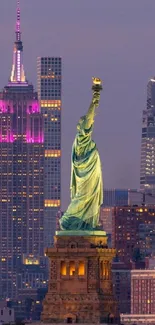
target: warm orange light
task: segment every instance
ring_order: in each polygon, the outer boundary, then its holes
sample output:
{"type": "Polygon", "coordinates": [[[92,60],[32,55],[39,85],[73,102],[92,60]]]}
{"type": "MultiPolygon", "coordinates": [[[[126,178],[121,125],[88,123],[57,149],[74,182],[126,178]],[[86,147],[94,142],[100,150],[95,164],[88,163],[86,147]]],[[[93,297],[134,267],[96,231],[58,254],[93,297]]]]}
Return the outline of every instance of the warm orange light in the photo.
{"type": "Polygon", "coordinates": [[[81,261],[79,262],[78,273],[79,276],[84,276],[85,272],[85,266],[83,261],[81,261]]]}
{"type": "Polygon", "coordinates": [[[61,157],[61,150],[45,150],[45,157],[49,158],[52,157],[61,157]]]}
{"type": "Polygon", "coordinates": [[[44,205],[46,207],[59,207],[60,205],[60,200],[45,200],[44,205]]]}
{"type": "Polygon", "coordinates": [[[38,259],[34,257],[29,256],[25,258],[24,257],[23,264],[26,265],[39,265],[39,259],[38,259]]]}
{"type": "Polygon", "coordinates": [[[56,107],[57,108],[61,106],[61,100],[41,100],[40,104],[42,108],[43,107],[47,107],[51,108],[52,106],[52,108],[56,107]]]}
{"type": "Polygon", "coordinates": [[[4,262],[6,261],[6,258],[1,258],[1,261],[4,262]]]}
{"type": "Polygon", "coordinates": [[[75,274],[75,262],[73,261],[72,260],[69,264],[69,272],[70,276],[74,276],[75,274]]]}
{"type": "Polygon", "coordinates": [[[54,79],[55,77],[55,75],[53,74],[51,75],[41,75],[41,79],[54,79]]]}
{"type": "Polygon", "coordinates": [[[61,275],[65,276],[66,274],[67,276],[67,267],[65,261],[62,261],[61,264],[61,275]]]}

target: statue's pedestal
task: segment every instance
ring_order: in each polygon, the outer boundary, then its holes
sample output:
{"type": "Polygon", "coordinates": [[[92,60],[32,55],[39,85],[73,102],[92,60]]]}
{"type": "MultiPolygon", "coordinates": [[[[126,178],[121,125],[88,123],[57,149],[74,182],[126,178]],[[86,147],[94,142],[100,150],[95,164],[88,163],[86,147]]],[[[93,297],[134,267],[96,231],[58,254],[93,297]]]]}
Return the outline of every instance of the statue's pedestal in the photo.
{"type": "Polygon", "coordinates": [[[46,249],[46,254],[50,260],[50,275],[48,292],[43,303],[42,321],[50,323],[105,323],[117,323],[118,314],[117,313],[117,304],[113,296],[111,273],[111,264],[112,260],[115,255],[115,249],[111,249],[107,248],[107,240],[106,233],[102,231],[88,232],[81,232],[61,231],[56,233],[54,248],[50,248],[46,249]]]}

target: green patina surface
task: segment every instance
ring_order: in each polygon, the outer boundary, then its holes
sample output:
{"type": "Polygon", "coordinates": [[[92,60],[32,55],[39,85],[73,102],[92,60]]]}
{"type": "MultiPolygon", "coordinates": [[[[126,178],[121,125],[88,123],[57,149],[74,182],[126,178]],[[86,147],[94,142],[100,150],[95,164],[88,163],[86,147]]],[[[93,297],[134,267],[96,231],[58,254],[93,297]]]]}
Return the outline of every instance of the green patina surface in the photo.
{"type": "Polygon", "coordinates": [[[106,237],[106,232],[101,230],[88,231],[82,230],[77,231],[69,230],[71,231],[67,230],[59,230],[61,231],[56,231],[56,236],[99,236],[106,237]]]}
{"type": "Polygon", "coordinates": [[[99,91],[94,91],[92,100],[90,106],[86,115],[80,118],[79,122],[77,126],[77,133],[73,145],[72,149],[71,166],[71,202],[67,210],[64,214],[60,220],[60,226],[61,230],[68,230],[72,232],[76,230],[81,231],[89,232],[93,231],[94,233],[99,230],[99,221],[100,207],[103,202],[103,192],[102,175],[101,164],[99,154],[95,143],[92,139],[92,135],[93,127],[94,123],[95,111],[99,104],[100,95],[99,91]]]}

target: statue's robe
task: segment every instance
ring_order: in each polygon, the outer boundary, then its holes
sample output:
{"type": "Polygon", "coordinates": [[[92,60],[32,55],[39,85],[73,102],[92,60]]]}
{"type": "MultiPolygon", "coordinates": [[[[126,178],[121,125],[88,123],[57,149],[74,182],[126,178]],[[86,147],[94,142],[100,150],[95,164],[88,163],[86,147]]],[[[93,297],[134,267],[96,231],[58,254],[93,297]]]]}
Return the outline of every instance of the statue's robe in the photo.
{"type": "Polygon", "coordinates": [[[64,214],[60,220],[60,225],[61,229],[66,230],[91,230],[96,229],[99,225],[99,221],[100,207],[103,202],[103,190],[102,177],[101,164],[99,154],[95,142],[91,139],[92,129],[92,125],[90,129],[86,129],[86,122],[87,116],[86,116],[79,120],[78,128],[78,132],[74,141],[72,149],[72,158],[71,165],[72,163],[71,174],[71,202],[67,210],[64,214]]]}

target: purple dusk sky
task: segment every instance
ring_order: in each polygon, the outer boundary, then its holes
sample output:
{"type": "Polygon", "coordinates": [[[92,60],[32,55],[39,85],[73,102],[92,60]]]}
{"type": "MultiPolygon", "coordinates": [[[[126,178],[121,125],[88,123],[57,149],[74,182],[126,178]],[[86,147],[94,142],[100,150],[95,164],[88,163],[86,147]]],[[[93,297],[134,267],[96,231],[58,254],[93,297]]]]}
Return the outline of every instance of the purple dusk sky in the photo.
{"type": "MultiPolygon", "coordinates": [[[[63,60],[63,84],[62,139],[63,158],[62,163],[62,188],[63,208],[66,208],[69,201],[70,161],[71,148],[76,130],[76,124],[80,116],[84,114],[88,108],[91,97],[91,77],[95,75],[101,77],[104,81],[104,90],[101,96],[101,101],[96,118],[93,137],[97,144],[102,160],[104,183],[105,187],[135,188],[139,187],[140,159],[141,125],[142,112],[146,102],[146,87],[148,79],[155,75],[155,0],[132,0],[128,1],[120,0],[28,0],[21,0],[22,39],[24,44],[24,64],[27,78],[36,85],[36,56],[61,56],[63,60]]],[[[0,0],[0,42],[1,46],[0,57],[0,89],[6,84],[11,70],[16,12],[16,0],[0,0]]]]}

